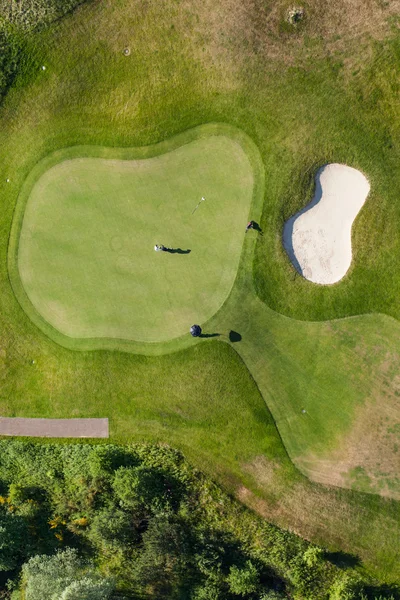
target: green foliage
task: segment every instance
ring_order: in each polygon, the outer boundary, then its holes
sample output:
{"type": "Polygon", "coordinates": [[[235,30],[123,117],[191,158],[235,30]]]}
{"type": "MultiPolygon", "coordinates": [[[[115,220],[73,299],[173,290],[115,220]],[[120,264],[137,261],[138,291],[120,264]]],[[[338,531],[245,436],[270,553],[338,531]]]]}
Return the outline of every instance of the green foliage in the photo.
{"type": "Polygon", "coordinates": [[[163,514],[155,517],[149,522],[148,528],[143,535],[142,541],[143,545],[142,550],[135,564],[134,570],[138,582],[145,586],[150,586],[154,591],[154,596],[162,598],[178,598],[181,589],[187,586],[192,568],[190,562],[193,553],[191,547],[190,533],[182,521],[169,514],[163,514]]]}
{"type": "Polygon", "coordinates": [[[22,587],[24,591],[26,600],[74,600],[107,600],[111,595],[115,585],[109,580],[102,580],[95,574],[91,565],[79,558],[77,551],[72,549],[67,549],[52,556],[40,555],[32,558],[22,567],[22,587]]]}
{"type": "Polygon", "coordinates": [[[305,563],[308,567],[312,567],[314,566],[322,560],[323,555],[323,551],[322,549],[315,546],[311,546],[304,552],[303,557],[303,559],[305,563]]]}
{"type": "Polygon", "coordinates": [[[354,575],[344,574],[345,575],[336,581],[333,585],[330,591],[329,600],[359,600],[362,586],[361,585],[360,578],[354,575]]]}
{"type": "Polygon", "coordinates": [[[317,600],[358,600],[362,582],[353,569],[338,569],[324,559],[323,551],[288,532],[269,524],[242,508],[205,477],[191,468],[180,453],[168,447],[140,444],[123,448],[114,445],[62,444],[36,444],[14,440],[0,441],[0,486],[9,493],[1,497],[0,516],[0,563],[3,570],[18,572],[22,564],[22,590],[28,600],[39,597],[45,600],[55,593],[65,600],[76,598],[107,599],[115,579],[118,587],[156,599],[218,600],[237,596],[251,600],[280,598],[280,593],[269,588],[285,589],[296,597],[317,600]],[[79,547],[82,557],[68,546],[79,547]]]}
{"type": "Polygon", "coordinates": [[[222,600],[223,597],[221,591],[220,587],[214,583],[215,582],[210,581],[194,589],[190,597],[193,600],[222,600]]]}
{"type": "Polygon", "coordinates": [[[113,483],[113,487],[115,494],[122,506],[126,508],[130,508],[142,514],[164,510],[169,505],[179,503],[179,496],[176,484],[174,485],[173,479],[165,477],[161,471],[154,468],[141,466],[139,467],[122,467],[116,471],[113,483]]]}
{"type": "Polygon", "coordinates": [[[240,568],[235,565],[231,567],[229,575],[227,579],[230,591],[234,594],[242,596],[246,596],[256,591],[259,584],[259,576],[257,568],[251,561],[247,561],[244,567],[240,568]]]}
{"type": "Polygon", "coordinates": [[[111,597],[114,587],[113,582],[103,579],[98,579],[86,576],[79,580],[72,582],[60,595],[59,600],[107,600],[111,597]]]}
{"type": "Polygon", "coordinates": [[[91,522],[89,535],[92,542],[99,547],[110,548],[115,548],[128,546],[133,543],[138,541],[139,537],[134,527],[131,515],[115,506],[110,505],[99,509],[95,514],[91,522]]]}
{"type": "Polygon", "coordinates": [[[27,524],[22,517],[13,514],[10,507],[0,506],[0,571],[9,571],[14,569],[25,555],[28,536],[27,533],[27,524]]]}
{"type": "Polygon", "coordinates": [[[274,590],[270,590],[261,594],[259,600],[284,600],[285,596],[285,595],[281,593],[274,590]]]}

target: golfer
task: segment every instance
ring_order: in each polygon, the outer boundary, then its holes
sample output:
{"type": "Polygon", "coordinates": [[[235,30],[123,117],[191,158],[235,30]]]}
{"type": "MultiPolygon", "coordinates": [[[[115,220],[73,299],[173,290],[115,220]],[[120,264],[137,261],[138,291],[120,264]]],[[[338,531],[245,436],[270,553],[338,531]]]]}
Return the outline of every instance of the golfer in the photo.
{"type": "Polygon", "coordinates": [[[161,245],[156,244],[154,247],[154,249],[156,252],[161,251],[166,251],[168,250],[165,246],[161,244],[161,245]]]}
{"type": "Polygon", "coordinates": [[[251,229],[253,229],[258,232],[262,237],[263,233],[260,227],[256,222],[252,220],[253,221],[249,221],[246,227],[246,229],[245,233],[251,229]]]}

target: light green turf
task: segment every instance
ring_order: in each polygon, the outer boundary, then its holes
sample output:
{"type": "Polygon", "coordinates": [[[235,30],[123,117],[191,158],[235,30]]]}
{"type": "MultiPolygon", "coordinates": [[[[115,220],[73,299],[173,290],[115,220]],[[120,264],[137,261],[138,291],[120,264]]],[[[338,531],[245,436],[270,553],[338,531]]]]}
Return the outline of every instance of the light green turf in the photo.
{"type": "MultiPolygon", "coordinates": [[[[149,150],[154,157],[140,160],[146,153],[146,149],[129,150],[73,148],[57,153],[53,160],[62,161],[49,168],[51,156],[35,172],[28,185],[32,186],[26,204],[19,240],[18,267],[23,286],[36,311],[60,333],[73,338],[113,338],[143,342],[160,342],[185,334],[193,323],[203,323],[218,310],[228,295],[236,275],[254,188],[254,173],[246,151],[237,140],[244,136],[222,125],[221,131],[232,135],[213,135],[209,128],[200,128],[189,136],[199,138],[185,144],[185,136],[149,150]],[[188,254],[154,252],[154,245],[158,243],[174,249],[189,250],[188,254]],[[195,210],[202,197],[207,199],[195,210]]],[[[23,204],[28,190],[24,189],[20,200],[23,204]]]]}

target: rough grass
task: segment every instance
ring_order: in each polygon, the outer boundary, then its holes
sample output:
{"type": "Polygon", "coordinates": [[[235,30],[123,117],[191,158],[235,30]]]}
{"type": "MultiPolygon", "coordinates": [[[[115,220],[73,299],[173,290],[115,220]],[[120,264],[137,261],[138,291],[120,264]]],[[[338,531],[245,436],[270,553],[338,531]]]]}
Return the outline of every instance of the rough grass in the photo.
{"type": "Polygon", "coordinates": [[[0,18],[4,19],[16,27],[26,31],[37,30],[59,19],[68,13],[73,11],[78,5],[83,3],[86,0],[0,0],[0,18]]]}
{"type": "MultiPolygon", "coordinates": [[[[48,340],[28,319],[12,294],[7,271],[7,243],[17,196],[24,179],[37,162],[55,149],[81,144],[134,147],[154,143],[205,122],[228,122],[241,128],[252,137],[261,151],[266,173],[263,238],[259,238],[254,273],[259,295],[277,310],[303,318],[322,319],[377,310],[395,314],[398,287],[397,230],[399,132],[395,98],[399,43],[383,40],[390,32],[390,10],[381,9],[377,41],[371,43],[362,19],[350,27],[347,18],[332,14],[328,32],[322,28],[324,3],[316,3],[302,32],[280,32],[278,14],[268,23],[264,10],[274,11],[274,4],[219,2],[139,2],[112,0],[88,5],[33,41],[20,75],[0,111],[1,184],[0,301],[0,413],[9,416],[110,416],[112,436],[117,440],[138,439],[160,440],[181,447],[192,461],[215,476],[265,516],[333,550],[340,549],[358,555],[371,572],[388,582],[399,577],[399,504],[392,500],[311,483],[292,466],[259,390],[270,407],[293,460],[328,459],[351,435],[352,424],[364,406],[370,411],[369,388],[382,392],[379,364],[385,360],[383,348],[374,356],[376,329],[383,328],[385,345],[395,353],[398,338],[397,325],[381,316],[362,319],[337,324],[297,323],[274,313],[252,294],[252,281],[238,278],[238,296],[207,326],[227,335],[232,328],[243,336],[234,346],[250,368],[259,389],[232,347],[215,340],[173,355],[149,358],[114,352],[71,352],[48,340]],[[329,160],[344,161],[368,173],[374,190],[354,228],[355,267],[341,287],[305,289],[281,250],[281,227],[285,216],[305,204],[312,192],[313,169],[329,160]],[[302,407],[306,407],[310,418],[303,419],[302,407]],[[357,347],[366,349],[365,362],[357,347]]],[[[364,490],[366,477],[349,461],[350,472],[364,490]]],[[[251,245],[245,250],[242,274],[249,273],[251,245]]],[[[386,375],[387,389],[394,391],[392,377],[386,375]]]]}
{"type": "Polygon", "coordinates": [[[259,295],[273,309],[296,318],[312,320],[322,320],[366,313],[381,312],[399,318],[397,297],[400,281],[400,274],[395,258],[400,249],[397,233],[400,216],[399,196],[400,188],[396,172],[399,159],[399,115],[392,102],[398,92],[399,80],[395,74],[400,64],[400,44],[397,38],[384,46],[375,46],[375,59],[361,74],[358,70],[346,85],[338,79],[345,89],[344,96],[335,101],[328,118],[315,123],[315,133],[312,144],[296,149],[296,156],[288,157],[287,169],[281,169],[279,163],[271,164],[270,178],[272,186],[265,206],[263,224],[268,234],[258,243],[255,267],[256,284],[259,295]],[[296,272],[282,246],[282,231],[284,222],[309,202],[313,194],[315,173],[321,165],[333,161],[349,164],[365,173],[371,184],[371,191],[365,204],[354,222],[352,234],[353,262],[345,278],[333,286],[319,286],[307,281],[296,272]],[[343,99],[349,103],[347,107],[340,103],[343,99]]]}

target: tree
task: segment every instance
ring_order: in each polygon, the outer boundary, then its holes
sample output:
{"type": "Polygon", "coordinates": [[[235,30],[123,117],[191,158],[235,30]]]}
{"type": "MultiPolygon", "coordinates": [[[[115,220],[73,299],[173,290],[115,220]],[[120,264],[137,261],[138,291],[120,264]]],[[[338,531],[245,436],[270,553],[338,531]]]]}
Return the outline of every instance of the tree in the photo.
{"type": "Polygon", "coordinates": [[[174,515],[166,514],[151,518],[147,531],[143,535],[143,548],[135,564],[135,573],[137,582],[144,586],[151,586],[155,597],[173,599],[176,593],[181,597],[178,592],[181,586],[187,585],[190,580],[190,562],[192,555],[192,550],[189,537],[185,527],[174,515]]]}
{"type": "Polygon", "coordinates": [[[41,555],[32,558],[22,567],[22,588],[25,594],[25,600],[73,600],[108,600],[114,588],[111,580],[103,579],[96,574],[91,564],[83,561],[78,555],[76,550],[70,548],[51,556],[41,555]]]}
{"type": "Polygon", "coordinates": [[[92,520],[90,527],[90,538],[98,547],[113,548],[128,546],[133,543],[138,541],[138,533],[134,528],[132,522],[132,518],[124,511],[113,506],[108,506],[98,511],[92,520]]]}
{"type": "Polygon", "coordinates": [[[256,591],[259,584],[259,574],[257,569],[253,563],[248,560],[243,568],[239,568],[235,565],[231,566],[230,572],[227,578],[227,583],[228,581],[230,591],[234,594],[245,596],[256,591]]]}
{"type": "Polygon", "coordinates": [[[286,596],[279,592],[274,590],[268,590],[261,595],[259,600],[283,600],[287,597],[286,596]]]}
{"type": "Polygon", "coordinates": [[[8,509],[2,508],[0,511],[0,571],[10,571],[17,567],[19,562],[24,560],[26,555],[27,533],[27,526],[23,518],[9,511],[8,509]]]}
{"type": "Polygon", "coordinates": [[[307,549],[303,554],[303,559],[307,566],[309,567],[313,567],[319,563],[322,562],[323,556],[323,550],[320,548],[316,546],[311,546],[307,548],[307,549]]]}
{"type": "Polygon", "coordinates": [[[157,469],[141,466],[139,467],[122,467],[117,470],[114,478],[113,487],[115,494],[123,507],[132,509],[137,512],[146,513],[162,510],[168,502],[171,490],[164,475],[157,469]]]}
{"type": "Polygon", "coordinates": [[[350,575],[345,573],[342,577],[335,582],[330,589],[329,600],[355,600],[360,597],[361,583],[360,578],[356,575],[350,575]]]}
{"type": "Polygon", "coordinates": [[[215,583],[211,582],[207,582],[203,585],[195,588],[191,596],[190,595],[191,600],[222,600],[223,596],[219,587],[215,583]]]}
{"type": "Polygon", "coordinates": [[[87,576],[70,584],[62,593],[59,600],[107,600],[111,597],[114,587],[113,583],[109,580],[105,579],[97,579],[92,576],[87,576]]]}

